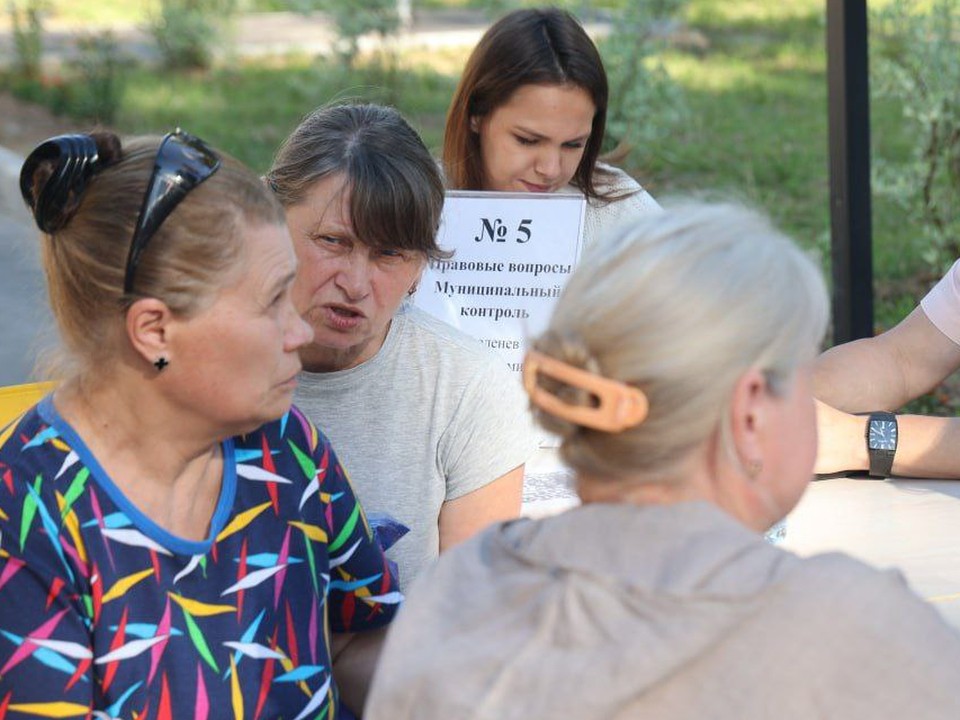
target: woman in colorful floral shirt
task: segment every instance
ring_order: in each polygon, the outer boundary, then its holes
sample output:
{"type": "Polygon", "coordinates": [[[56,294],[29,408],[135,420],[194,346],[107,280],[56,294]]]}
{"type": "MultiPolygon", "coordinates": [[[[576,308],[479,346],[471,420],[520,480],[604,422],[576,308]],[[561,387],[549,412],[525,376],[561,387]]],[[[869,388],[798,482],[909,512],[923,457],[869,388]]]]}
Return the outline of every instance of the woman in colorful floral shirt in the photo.
{"type": "Polygon", "coordinates": [[[335,454],[322,434],[290,403],[300,367],[297,350],[313,336],[292,305],[289,291],[297,265],[281,209],[254,174],[180,130],[165,137],[124,142],[109,134],[60,136],[34,150],[21,173],[21,188],[39,226],[50,297],[64,345],[59,389],[0,432],[0,716],[197,718],[339,717],[340,701],[331,661],[331,643],[343,645],[344,634],[381,627],[391,620],[400,598],[396,583],[335,454]]]}

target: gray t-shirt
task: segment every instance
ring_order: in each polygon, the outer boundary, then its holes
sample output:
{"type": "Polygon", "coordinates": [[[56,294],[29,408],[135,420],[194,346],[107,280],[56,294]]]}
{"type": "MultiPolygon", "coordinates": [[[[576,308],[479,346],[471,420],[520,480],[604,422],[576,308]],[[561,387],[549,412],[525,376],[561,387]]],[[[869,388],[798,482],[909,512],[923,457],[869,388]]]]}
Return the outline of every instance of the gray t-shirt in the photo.
{"type": "Polygon", "coordinates": [[[495,353],[466,335],[406,303],[397,311],[379,354],[357,367],[332,373],[302,373],[294,402],[329,438],[350,479],[365,511],[387,513],[411,528],[387,554],[399,565],[401,586],[405,586],[439,554],[438,518],[442,504],[478,489],[526,462],[535,449],[535,440],[525,395],[518,379],[495,353]]]}

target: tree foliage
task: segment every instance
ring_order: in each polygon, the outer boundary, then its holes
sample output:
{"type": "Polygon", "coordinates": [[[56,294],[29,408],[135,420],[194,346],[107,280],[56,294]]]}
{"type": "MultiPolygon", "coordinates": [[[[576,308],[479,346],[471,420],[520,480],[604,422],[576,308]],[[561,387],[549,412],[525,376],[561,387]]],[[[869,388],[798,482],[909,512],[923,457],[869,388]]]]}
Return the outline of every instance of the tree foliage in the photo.
{"type": "Polygon", "coordinates": [[[148,30],[154,38],[165,66],[173,68],[209,68],[213,62],[215,50],[229,41],[230,22],[238,9],[238,0],[161,0],[159,13],[152,18],[148,30]]]}
{"type": "Polygon", "coordinates": [[[908,159],[895,162],[875,155],[875,190],[899,202],[906,211],[921,221],[929,242],[923,258],[938,273],[944,271],[960,254],[960,83],[960,4],[955,0],[936,0],[922,3],[917,0],[896,0],[872,17],[873,33],[872,82],[876,97],[893,99],[902,109],[902,118],[906,126],[904,136],[912,139],[908,159]]]}
{"type": "Polygon", "coordinates": [[[387,45],[402,27],[397,0],[352,0],[348,3],[341,0],[290,0],[290,6],[294,11],[305,12],[320,11],[326,13],[335,25],[337,37],[336,53],[346,65],[352,66],[360,53],[360,38],[371,33],[379,36],[381,46],[387,45]]]}
{"type": "Polygon", "coordinates": [[[641,162],[655,153],[659,142],[685,121],[689,113],[681,86],[671,78],[661,59],[671,35],[680,26],[676,19],[686,4],[686,0],[639,0],[629,4],[614,17],[611,33],[600,45],[608,75],[610,90],[606,142],[609,147],[619,147],[623,153],[635,152],[635,160],[641,162]]]}
{"type": "Polygon", "coordinates": [[[8,4],[8,14],[10,19],[15,53],[14,69],[23,79],[34,80],[40,78],[43,47],[43,27],[42,16],[46,9],[46,3],[42,0],[28,0],[20,5],[12,0],[8,4]]]}

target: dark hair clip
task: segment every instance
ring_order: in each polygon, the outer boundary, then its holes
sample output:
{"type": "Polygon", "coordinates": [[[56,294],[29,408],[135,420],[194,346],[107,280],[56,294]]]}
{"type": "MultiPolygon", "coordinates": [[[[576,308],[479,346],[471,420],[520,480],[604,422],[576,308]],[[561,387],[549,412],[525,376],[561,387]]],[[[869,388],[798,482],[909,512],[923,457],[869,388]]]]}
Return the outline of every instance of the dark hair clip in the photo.
{"type": "Polygon", "coordinates": [[[96,141],[88,134],[69,134],[50,138],[36,147],[25,161],[20,174],[20,189],[25,202],[31,207],[36,222],[41,231],[50,234],[62,228],[72,215],[64,212],[69,201],[80,196],[91,178],[99,168],[100,159],[96,141]],[[39,190],[38,196],[34,198],[33,193],[34,177],[39,165],[52,161],[52,174],[39,190]]]}

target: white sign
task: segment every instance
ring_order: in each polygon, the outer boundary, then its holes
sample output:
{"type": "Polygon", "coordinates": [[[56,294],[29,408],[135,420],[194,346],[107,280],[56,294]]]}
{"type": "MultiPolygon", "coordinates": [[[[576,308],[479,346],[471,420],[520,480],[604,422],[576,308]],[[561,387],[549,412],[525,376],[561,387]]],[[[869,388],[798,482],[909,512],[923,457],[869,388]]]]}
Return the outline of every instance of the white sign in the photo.
{"type": "Polygon", "coordinates": [[[451,260],[431,261],[424,273],[415,299],[418,306],[479,340],[500,353],[515,372],[520,370],[527,339],[545,330],[557,298],[580,258],[585,201],[581,194],[504,193],[451,191],[447,193],[438,240],[440,247],[455,253],[451,260]]]}

